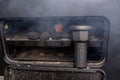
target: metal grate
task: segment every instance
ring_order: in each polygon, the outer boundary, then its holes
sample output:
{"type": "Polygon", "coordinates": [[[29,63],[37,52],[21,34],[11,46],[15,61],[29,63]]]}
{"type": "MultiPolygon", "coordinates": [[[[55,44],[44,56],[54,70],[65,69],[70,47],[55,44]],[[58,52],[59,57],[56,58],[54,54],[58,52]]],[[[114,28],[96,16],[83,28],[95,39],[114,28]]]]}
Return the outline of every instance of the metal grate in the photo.
{"type": "Polygon", "coordinates": [[[13,70],[9,71],[8,79],[6,80],[104,80],[102,78],[102,74],[101,73],[89,72],[82,72],[68,71],[47,71],[33,70],[21,70],[15,69],[17,70],[13,70]]]}

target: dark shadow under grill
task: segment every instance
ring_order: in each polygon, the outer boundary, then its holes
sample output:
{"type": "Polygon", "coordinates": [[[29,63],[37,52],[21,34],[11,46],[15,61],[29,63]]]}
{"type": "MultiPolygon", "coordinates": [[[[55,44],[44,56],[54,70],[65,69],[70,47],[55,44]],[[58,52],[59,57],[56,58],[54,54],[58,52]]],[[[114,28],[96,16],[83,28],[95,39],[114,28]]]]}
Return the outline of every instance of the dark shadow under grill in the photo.
{"type": "Polygon", "coordinates": [[[73,61],[74,57],[72,56],[74,56],[73,51],[69,51],[73,48],[71,47],[58,48],[50,47],[52,48],[48,47],[44,48],[46,47],[42,48],[38,47],[16,47],[16,49],[10,49],[12,50],[10,56],[11,54],[12,58],[19,60],[22,60],[20,59],[25,60],[37,60],[52,61],[73,61]]]}

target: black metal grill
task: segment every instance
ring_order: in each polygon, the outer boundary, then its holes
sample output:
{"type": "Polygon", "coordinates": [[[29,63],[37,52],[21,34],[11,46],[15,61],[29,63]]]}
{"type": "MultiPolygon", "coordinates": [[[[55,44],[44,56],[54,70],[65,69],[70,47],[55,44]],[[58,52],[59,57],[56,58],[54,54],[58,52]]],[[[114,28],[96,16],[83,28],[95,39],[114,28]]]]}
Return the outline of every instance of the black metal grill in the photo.
{"type": "Polygon", "coordinates": [[[9,72],[10,76],[9,74],[8,77],[9,79],[6,80],[103,80],[103,75],[100,74],[102,73],[96,72],[84,72],[70,71],[49,71],[35,70],[23,70],[17,69],[11,70],[10,68],[9,72]]]}
{"type": "Polygon", "coordinates": [[[105,76],[102,71],[98,71],[98,69],[91,69],[91,70],[87,67],[93,68],[97,68],[103,65],[107,47],[107,43],[108,31],[108,25],[106,19],[97,17],[50,17],[46,18],[42,17],[43,18],[4,18],[3,21],[0,26],[2,26],[1,31],[1,38],[5,55],[6,60],[8,64],[12,65],[12,67],[10,68],[6,68],[7,72],[5,75],[6,76],[6,80],[104,80],[105,76]],[[33,67],[31,66],[38,66],[39,68],[43,67],[44,70],[33,67]],[[20,66],[27,66],[27,68],[22,67],[20,70],[20,66]],[[55,70],[59,68],[61,68],[61,70],[55,70]],[[18,66],[14,69],[13,66],[18,66]],[[64,70],[65,68],[70,70],[64,70]],[[53,69],[48,69],[51,68],[53,69]]]}

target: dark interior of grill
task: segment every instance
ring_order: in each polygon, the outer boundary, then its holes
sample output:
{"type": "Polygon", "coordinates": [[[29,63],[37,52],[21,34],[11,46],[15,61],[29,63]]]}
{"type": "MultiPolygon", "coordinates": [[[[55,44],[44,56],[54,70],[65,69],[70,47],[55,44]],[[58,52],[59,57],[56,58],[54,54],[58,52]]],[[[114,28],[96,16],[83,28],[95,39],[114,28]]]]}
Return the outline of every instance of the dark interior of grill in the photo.
{"type": "Polygon", "coordinates": [[[53,71],[47,70],[49,71],[43,70],[30,70],[24,69],[26,70],[22,69],[14,69],[11,68],[7,69],[7,71],[8,73],[6,79],[9,80],[104,80],[105,77],[104,77],[103,73],[102,73],[98,71],[92,71],[88,72],[80,71],[55,71],[51,70],[53,71]]]}
{"type": "MultiPolygon", "coordinates": [[[[74,59],[74,44],[73,46],[74,41],[72,41],[71,36],[70,26],[75,25],[89,25],[93,27],[93,28],[92,32],[91,30],[89,36],[88,49],[88,53],[87,60],[90,61],[97,61],[102,60],[105,54],[104,53],[103,46],[104,48],[103,42],[104,44],[104,22],[100,21],[102,20],[90,19],[72,18],[15,18],[11,18],[9,19],[4,19],[4,31],[6,39],[7,47],[8,51],[7,54],[10,58],[18,60],[42,60],[65,61],[73,61],[74,59]]],[[[84,79],[87,80],[92,80],[90,79],[84,79]]]]}

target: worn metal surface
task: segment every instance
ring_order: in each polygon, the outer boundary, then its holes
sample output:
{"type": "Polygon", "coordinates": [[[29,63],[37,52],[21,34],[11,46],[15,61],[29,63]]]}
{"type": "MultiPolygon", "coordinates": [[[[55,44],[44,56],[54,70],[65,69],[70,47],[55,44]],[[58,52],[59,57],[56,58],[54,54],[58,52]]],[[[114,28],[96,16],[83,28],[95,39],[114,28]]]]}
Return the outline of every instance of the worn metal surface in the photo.
{"type": "Polygon", "coordinates": [[[89,71],[86,69],[82,70],[74,68],[61,68],[45,67],[39,67],[35,66],[29,69],[28,68],[24,66],[20,66],[19,69],[16,65],[16,68],[14,65],[14,67],[12,66],[8,66],[10,67],[6,68],[6,71],[9,73],[5,75],[8,76],[4,78],[7,80],[34,80],[32,79],[37,80],[77,80],[75,79],[80,80],[104,80],[105,76],[104,77],[104,73],[97,69],[90,69],[89,71]],[[15,74],[17,75],[14,75],[15,74]],[[28,74],[30,75],[27,75],[28,74]]]}
{"type": "Polygon", "coordinates": [[[0,4],[0,17],[22,17],[26,16],[31,17],[31,16],[35,17],[40,16],[104,16],[108,18],[110,20],[111,24],[110,34],[109,45],[108,58],[107,62],[103,68],[106,72],[107,76],[107,80],[119,80],[120,78],[119,73],[120,75],[120,53],[119,55],[120,49],[120,25],[120,16],[119,18],[120,12],[120,0],[2,0],[2,1],[0,4]]]}
{"type": "Polygon", "coordinates": [[[4,80],[4,77],[2,76],[0,76],[0,80],[4,80]]]}

